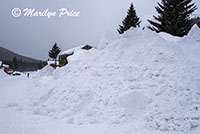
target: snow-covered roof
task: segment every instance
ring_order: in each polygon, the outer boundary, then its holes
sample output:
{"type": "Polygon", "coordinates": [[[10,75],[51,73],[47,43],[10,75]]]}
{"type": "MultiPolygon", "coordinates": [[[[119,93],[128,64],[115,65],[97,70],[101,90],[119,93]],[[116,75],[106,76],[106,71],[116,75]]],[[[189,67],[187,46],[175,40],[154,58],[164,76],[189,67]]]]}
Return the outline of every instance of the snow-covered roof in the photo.
{"type": "MultiPolygon", "coordinates": [[[[47,61],[47,63],[48,65],[53,64],[55,64],[55,61],[47,61]]],[[[56,61],[57,65],[59,64],[59,61],[56,61]]]]}
{"type": "Polygon", "coordinates": [[[67,50],[64,51],[59,54],[59,55],[70,54],[77,50],[79,50],[85,46],[86,45],[81,45],[83,46],[80,46],[67,50]]]}
{"type": "Polygon", "coordinates": [[[9,67],[9,65],[3,64],[1,65],[4,67],[10,68],[9,67]]]}

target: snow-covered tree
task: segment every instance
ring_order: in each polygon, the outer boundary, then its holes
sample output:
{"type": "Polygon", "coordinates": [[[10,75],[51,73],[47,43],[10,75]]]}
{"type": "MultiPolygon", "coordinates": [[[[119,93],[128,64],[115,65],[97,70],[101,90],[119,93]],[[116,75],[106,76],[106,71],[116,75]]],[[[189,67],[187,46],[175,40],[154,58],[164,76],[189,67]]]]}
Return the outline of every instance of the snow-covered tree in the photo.
{"type": "Polygon", "coordinates": [[[52,48],[49,52],[49,57],[55,60],[55,66],[56,64],[56,60],[58,55],[61,51],[59,47],[58,48],[57,43],[55,43],[52,48]]]}
{"type": "Polygon", "coordinates": [[[165,32],[175,36],[184,37],[182,36],[187,35],[192,26],[193,23],[191,17],[190,19],[190,15],[197,9],[197,6],[195,6],[195,3],[190,0],[162,0],[162,2],[160,3],[158,3],[158,5],[156,8],[156,9],[159,14],[158,16],[153,16],[154,18],[157,22],[150,20],[148,20],[149,22],[152,26],[149,26],[150,29],[157,32],[165,32]]]}
{"type": "Polygon", "coordinates": [[[141,22],[140,19],[136,14],[136,12],[134,8],[133,3],[131,3],[131,5],[127,13],[127,15],[125,19],[124,19],[122,23],[124,25],[120,25],[118,30],[119,34],[122,34],[126,31],[132,27],[137,28],[135,27],[139,27],[141,22]]]}

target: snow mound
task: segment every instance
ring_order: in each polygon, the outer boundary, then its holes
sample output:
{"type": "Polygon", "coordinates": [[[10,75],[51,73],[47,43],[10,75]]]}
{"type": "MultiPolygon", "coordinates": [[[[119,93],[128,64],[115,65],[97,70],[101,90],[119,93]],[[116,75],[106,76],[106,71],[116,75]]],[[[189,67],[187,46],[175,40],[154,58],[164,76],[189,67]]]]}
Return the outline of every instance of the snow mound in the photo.
{"type": "Polygon", "coordinates": [[[98,46],[98,49],[104,49],[105,48],[117,39],[118,37],[116,34],[111,31],[107,30],[102,37],[102,40],[101,38],[100,42],[98,46]]]}
{"type": "Polygon", "coordinates": [[[159,35],[164,39],[168,41],[174,42],[179,41],[183,38],[181,37],[173,36],[170,34],[163,32],[159,33],[159,35]]]}
{"type": "Polygon", "coordinates": [[[42,77],[47,77],[53,75],[53,73],[55,69],[49,65],[46,65],[43,69],[39,70],[38,71],[31,74],[31,78],[32,77],[36,79],[38,79],[42,77]]]}
{"type": "Polygon", "coordinates": [[[200,66],[185,58],[184,54],[173,47],[172,44],[150,30],[132,29],[121,35],[107,35],[102,40],[99,46],[105,49],[97,50],[93,50],[73,55],[69,58],[70,63],[66,66],[51,72],[50,68],[44,68],[41,72],[40,79],[37,79],[35,90],[30,101],[33,113],[48,116],[56,118],[66,119],[68,123],[87,124],[106,123],[110,124],[131,123],[140,121],[146,128],[155,130],[170,131],[188,131],[199,127],[200,117],[200,80],[199,78],[200,66]]]}
{"type": "Polygon", "coordinates": [[[200,55],[200,28],[196,25],[194,25],[192,29],[190,31],[188,35],[186,36],[181,40],[177,42],[177,45],[179,45],[186,58],[192,61],[200,63],[200,59],[199,61],[200,55]]]}
{"type": "Polygon", "coordinates": [[[200,28],[195,24],[192,28],[188,34],[183,40],[183,41],[192,42],[198,42],[200,46],[200,28]]]}

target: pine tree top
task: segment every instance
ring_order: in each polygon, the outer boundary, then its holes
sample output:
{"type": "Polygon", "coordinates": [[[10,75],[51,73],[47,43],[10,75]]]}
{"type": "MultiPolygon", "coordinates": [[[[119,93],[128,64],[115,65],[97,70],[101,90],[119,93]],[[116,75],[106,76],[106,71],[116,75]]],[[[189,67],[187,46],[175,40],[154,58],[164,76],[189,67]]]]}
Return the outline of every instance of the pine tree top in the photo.
{"type": "Polygon", "coordinates": [[[49,57],[53,59],[56,59],[58,55],[61,51],[59,47],[58,48],[56,41],[52,48],[49,52],[49,57]]]}
{"type": "Polygon", "coordinates": [[[197,8],[197,6],[195,6],[195,3],[192,3],[192,0],[162,0],[161,3],[156,3],[159,5],[155,7],[159,15],[157,16],[153,16],[156,21],[157,22],[149,20],[148,19],[149,23],[153,26],[149,26],[150,29],[157,32],[166,32],[172,35],[181,37],[187,34],[191,28],[193,23],[192,23],[190,16],[197,8]]]}
{"type": "Polygon", "coordinates": [[[136,11],[135,11],[133,3],[131,3],[131,5],[128,10],[127,15],[123,21],[122,20],[122,25],[119,26],[118,32],[121,34],[122,34],[126,31],[132,27],[137,28],[135,27],[139,27],[141,22],[139,17],[136,15],[136,11]]]}

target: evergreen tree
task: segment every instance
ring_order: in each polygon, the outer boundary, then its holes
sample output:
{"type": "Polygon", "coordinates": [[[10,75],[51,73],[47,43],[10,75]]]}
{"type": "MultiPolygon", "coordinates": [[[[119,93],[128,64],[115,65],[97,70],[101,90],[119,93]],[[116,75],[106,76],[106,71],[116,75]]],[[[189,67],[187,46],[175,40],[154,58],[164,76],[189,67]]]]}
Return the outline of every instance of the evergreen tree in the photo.
{"type": "Polygon", "coordinates": [[[16,62],[18,62],[16,57],[13,57],[12,64],[12,66],[13,70],[17,70],[18,66],[18,63],[16,62]]]}
{"type": "Polygon", "coordinates": [[[55,60],[55,66],[56,64],[56,60],[58,55],[61,51],[59,47],[58,48],[57,43],[55,43],[52,48],[49,52],[48,55],[49,53],[49,57],[55,60]]]}
{"type": "Polygon", "coordinates": [[[141,22],[140,19],[136,14],[136,12],[134,8],[133,3],[131,3],[131,5],[127,13],[127,16],[126,17],[122,22],[123,25],[121,25],[123,26],[119,25],[119,29],[118,30],[119,34],[122,34],[126,31],[132,27],[137,28],[135,27],[139,27],[141,22]]]}
{"type": "Polygon", "coordinates": [[[159,22],[155,22],[148,19],[149,23],[153,26],[149,26],[150,29],[157,32],[165,32],[175,36],[184,37],[182,36],[187,35],[193,24],[192,20],[190,17],[190,16],[197,8],[195,5],[195,3],[192,3],[192,0],[162,0],[162,2],[160,3],[158,3],[158,5],[156,8],[156,9],[159,14],[158,16],[153,16],[156,21],[158,21],[159,22]]]}

